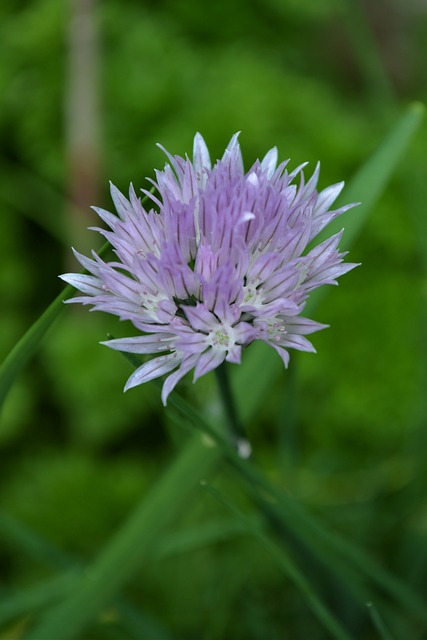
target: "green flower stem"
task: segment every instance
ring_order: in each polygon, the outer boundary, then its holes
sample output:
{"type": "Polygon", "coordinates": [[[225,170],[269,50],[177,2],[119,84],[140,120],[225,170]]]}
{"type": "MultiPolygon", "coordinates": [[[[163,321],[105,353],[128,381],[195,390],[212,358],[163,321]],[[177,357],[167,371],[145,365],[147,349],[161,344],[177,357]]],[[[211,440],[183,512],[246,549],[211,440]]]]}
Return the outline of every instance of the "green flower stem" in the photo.
{"type": "Polygon", "coordinates": [[[248,458],[251,452],[251,448],[244,431],[239,420],[230,382],[228,372],[227,363],[225,362],[215,370],[220,396],[222,401],[227,425],[229,438],[239,454],[243,458],[248,458]]]}
{"type": "Polygon", "coordinates": [[[139,575],[143,566],[150,558],[160,532],[172,524],[193,493],[219,462],[222,456],[221,449],[207,438],[198,434],[193,436],[172,465],[137,507],[128,520],[107,545],[81,579],[77,581],[71,593],[62,603],[48,611],[38,624],[28,634],[25,640],[39,640],[43,639],[70,640],[82,637],[82,633],[86,627],[131,579],[139,575]]]}

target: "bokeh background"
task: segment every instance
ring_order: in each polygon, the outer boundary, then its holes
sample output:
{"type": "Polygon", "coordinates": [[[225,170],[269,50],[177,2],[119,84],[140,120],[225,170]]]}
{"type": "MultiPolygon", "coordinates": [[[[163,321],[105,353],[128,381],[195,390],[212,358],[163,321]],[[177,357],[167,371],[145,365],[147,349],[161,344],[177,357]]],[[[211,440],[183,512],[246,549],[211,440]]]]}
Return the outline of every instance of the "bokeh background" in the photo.
{"type": "MultiPolygon", "coordinates": [[[[426,99],[427,3],[422,0],[325,0],[316,3],[293,0],[222,0],[204,3],[193,0],[121,1],[2,0],[0,10],[0,357],[6,354],[62,288],[56,274],[76,269],[69,246],[85,251],[101,243],[96,234],[85,230],[95,222],[88,205],[109,207],[108,179],[126,192],[130,181],[138,188],[166,161],[156,142],[177,154],[191,153],[194,132],[201,131],[214,157],[219,157],[234,132],[239,131],[246,167],[276,144],[282,159],[290,157],[292,167],[308,160],[310,172],[321,159],[321,188],[352,176],[384,138],[410,101],[426,99]]],[[[422,594],[427,590],[426,361],[425,321],[427,249],[426,200],[426,126],[418,134],[351,251],[351,259],[363,265],[343,278],[316,309],[316,319],[332,326],[313,338],[318,354],[292,354],[292,368],[278,377],[248,428],[256,462],[294,496],[321,512],[330,523],[422,594]]],[[[1,543],[0,568],[2,594],[28,589],[52,576],[53,570],[26,553],[11,533],[11,517],[21,533],[40,537],[65,554],[84,560],[91,558],[115,530],[138,499],[169,464],[180,437],[165,417],[156,387],[149,385],[121,394],[131,367],[120,355],[97,344],[110,332],[117,336],[127,332],[111,318],[68,306],[10,393],[1,415],[0,456],[1,543]]],[[[144,637],[156,639],[314,639],[327,637],[307,611],[305,603],[253,540],[233,534],[211,545],[151,563],[129,588],[129,596],[152,630],[144,637]]],[[[211,411],[216,382],[209,376],[194,387],[186,379],[179,389],[201,407],[211,411]]],[[[91,638],[136,638],[108,610],[94,626],[91,638]]],[[[182,518],[205,523],[219,508],[204,497],[182,518]]],[[[369,618],[356,617],[348,622],[357,638],[378,638],[369,618]]],[[[4,618],[4,638],[21,637],[24,616],[4,618]]],[[[339,610],[338,594],[330,599],[339,610]]],[[[318,578],[325,593],[330,586],[318,578]]]]}

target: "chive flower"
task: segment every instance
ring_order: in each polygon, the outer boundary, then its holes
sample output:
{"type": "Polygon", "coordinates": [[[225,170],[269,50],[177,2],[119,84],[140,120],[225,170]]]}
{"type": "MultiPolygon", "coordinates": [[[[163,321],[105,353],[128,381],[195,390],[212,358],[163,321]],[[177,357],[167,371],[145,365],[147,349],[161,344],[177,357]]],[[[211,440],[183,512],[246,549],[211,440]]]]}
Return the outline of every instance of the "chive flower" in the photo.
{"type": "Polygon", "coordinates": [[[357,265],[342,262],[344,255],[338,247],[342,232],[307,250],[308,245],[330,221],[355,204],[330,210],[345,183],[338,183],[318,192],[319,163],[309,181],[305,181],[302,165],[291,172],[286,169],[288,161],[278,164],[278,153],[275,147],[245,173],[237,133],[233,136],[222,158],[212,167],[208,148],[199,132],[194,139],[193,160],[171,155],[162,147],[169,161],[163,171],[155,171],[154,193],[142,188],[150,203],[149,207],[144,206],[131,185],[128,200],[115,186],[110,188],[117,215],[99,208],[94,209],[110,230],[96,228],[110,243],[117,259],[105,261],[94,252],[91,258],[73,252],[88,274],[65,274],[60,277],[84,294],[66,301],[92,305],[93,309],[113,314],[132,323],[138,335],[102,342],[119,351],[154,356],[135,370],[126,383],[125,390],[169,373],[162,387],[163,404],[181,377],[194,368],[194,381],[225,362],[240,363],[243,348],[258,340],[270,345],[288,366],[288,348],[311,352],[316,351],[306,336],[327,326],[301,316],[310,292],[325,284],[337,284],[336,279],[357,265]]]}

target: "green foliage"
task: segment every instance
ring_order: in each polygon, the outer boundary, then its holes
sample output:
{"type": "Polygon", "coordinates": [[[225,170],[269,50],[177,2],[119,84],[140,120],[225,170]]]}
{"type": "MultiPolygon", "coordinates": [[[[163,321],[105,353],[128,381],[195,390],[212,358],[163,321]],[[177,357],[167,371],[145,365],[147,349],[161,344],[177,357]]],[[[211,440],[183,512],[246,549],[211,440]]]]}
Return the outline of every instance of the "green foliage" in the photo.
{"type": "Polygon", "coordinates": [[[426,632],[427,534],[425,428],[426,405],[425,288],[427,257],[425,213],[425,130],[419,106],[406,107],[408,100],[425,99],[426,18],[415,1],[404,14],[391,0],[376,5],[338,0],[316,3],[277,0],[200,3],[181,1],[99,3],[103,186],[109,177],[121,188],[145,186],[143,178],[165,162],[155,142],[179,153],[190,152],[193,134],[199,129],[217,156],[235,131],[242,130],[241,141],[247,164],[274,145],[293,163],[322,161],[321,186],[345,178],[344,200],[362,200],[364,204],[341,219],[352,260],[363,263],[309,313],[332,326],[314,338],[318,354],[293,354],[287,373],[267,348],[248,348],[241,368],[232,371],[238,402],[254,451],[253,462],[240,460],[222,437],[223,415],[213,378],[182,382],[164,411],[156,385],[146,385],[122,395],[130,364],[99,344],[108,334],[125,335],[128,328],[102,315],[64,306],[56,274],[70,269],[68,179],[64,126],[68,90],[67,47],[69,7],[54,0],[6,1],[0,5],[0,253],[0,336],[1,370],[0,484],[0,638],[83,638],[244,640],[422,638],[426,632]]]}

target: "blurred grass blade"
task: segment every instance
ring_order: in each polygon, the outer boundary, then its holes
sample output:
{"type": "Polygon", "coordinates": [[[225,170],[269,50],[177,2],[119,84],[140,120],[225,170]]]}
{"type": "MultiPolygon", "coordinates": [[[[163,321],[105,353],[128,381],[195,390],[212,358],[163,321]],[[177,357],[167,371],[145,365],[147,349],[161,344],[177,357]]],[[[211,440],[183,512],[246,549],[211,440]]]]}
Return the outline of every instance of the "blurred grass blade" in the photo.
{"type": "MultiPolygon", "coordinates": [[[[424,115],[424,106],[419,102],[410,105],[380,146],[356,174],[345,189],[337,205],[337,207],[349,202],[362,202],[358,207],[347,212],[331,223],[323,233],[319,235],[319,241],[330,236],[344,227],[345,231],[341,245],[348,249],[357,237],[383,192],[392,175],[399,165],[410,142],[421,123],[424,115]]],[[[251,418],[265,399],[272,382],[283,370],[283,363],[272,348],[260,343],[255,343],[244,354],[242,366],[233,368],[232,383],[240,417],[244,423],[248,423],[251,418]]],[[[311,294],[303,314],[310,317],[315,307],[328,289],[324,287],[311,294]]]]}
{"type": "Polygon", "coordinates": [[[248,460],[241,459],[233,447],[219,434],[210,425],[186,400],[175,393],[170,396],[170,403],[196,427],[203,430],[222,450],[227,460],[235,471],[237,476],[244,484],[249,495],[254,499],[256,504],[264,504],[274,518],[295,533],[319,558],[327,562],[330,569],[337,572],[344,578],[355,571],[359,575],[368,579],[386,593],[399,605],[427,624],[427,603],[409,586],[375,562],[364,550],[332,532],[307,510],[304,506],[287,496],[281,488],[273,485],[264,473],[259,470],[248,460]]]}
{"type": "Polygon", "coordinates": [[[30,328],[16,345],[0,366],[0,410],[12,385],[27,363],[36,352],[44,337],[63,308],[63,301],[71,295],[74,289],[69,284],[49,306],[46,310],[30,328]]]}
{"type": "Polygon", "coordinates": [[[39,640],[43,638],[54,638],[60,640],[82,637],[82,632],[89,623],[95,619],[101,610],[141,568],[144,562],[149,560],[161,531],[172,522],[187,503],[188,499],[200,482],[216,465],[221,457],[221,449],[198,434],[193,437],[163,476],[135,510],[128,521],[100,553],[98,559],[87,570],[84,578],[78,581],[70,596],[62,603],[49,611],[26,637],[30,640],[39,640]]]}
{"type": "Polygon", "coordinates": [[[335,3],[337,13],[339,12],[345,27],[345,39],[349,41],[352,47],[352,53],[358,65],[358,69],[366,87],[368,96],[376,102],[391,103],[395,101],[395,92],[384,63],[383,57],[380,53],[378,42],[369,19],[370,12],[369,8],[356,0],[339,0],[335,3]]]}
{"type": "Polygon", "coordinates": [[[25,554],[28,558],[52,568],[65,568],[70,566],[70,560],[66,554],[64,554],[37,534],[4,511],[0,509],[0,539],[9,545],[19,549],[19,554],[25,554]]]}
{"type": "MultiPolygon", "coordinates": [[[[53,579],[28,589],[20,589],[18,593],[8,596],[6,591],[0,592],[0,626],[21,615],[27,616],[43,607],[50,606],[70,592],[83,570],[83,563],[78,559],[63,552],[50,542],[4,512],[0,510],[0,539],[17,549],[19,554],[53,569],[65,571],[53,579]]],[[[184,531],[180,534],[166,535],[161,538],[155,552],[156,559],[190,551],[202,545],[207,545],[234,535],[242,535],[242,530],[233,521],[211,523],[202,528],[201,535],[197,538],[195,530],[184,531]]],[[[132,637],[160,637],[168,640],[172,637],[158,620],[137,608],[121,596],[115,603],[120,616],[121,626],[131,631],[132,637]]]]}
{"type": "Polygon", "coordinates": [[[220,520],[206,523],[201,523],[194,527],[180,531],[174,531],[173,534],[162,536],[153,554],[156,559],[163,559],[183,553],[188,553],[200,548],[241,536],[246,534],[246,529],[241,524],[237,523],[233,520],[220,520]]]}
{"type": "Polygon", "coordinates": [[[28,615],[47,605],[51,605],[67,595],[76,581],[77,573],[72,571],[31,588],[24,589],[20,588],[19,592],[9,595],[3,592],[0,599],[0,625],[4,625],[16,619],[20,616],[28,615]]]}
{"type": "Polygon", "coordinates": [[[140,607],[137,607],[125,601],[121,600],[116,606],[119,615],[119,619],[122,627],[126,629],[132,638],[136,640],[154,638],[160,638],[163,640],[173,640],[174,638],[169,630],[164,626],[163,622],[151,615],[141,611],[140,607]]]}
{"type": "Polygon", "coordinates": [[[319,621],[331,635],[331,637],[337,640],[351,640],[350,636],[347,634],[340,624],[321,601],[305,576],[294,562],[293,562],[283,546],[280,546],[270,538],[265,535],[259,526],[254,525],[253,520],[249,518],[238,509],[235,505],[216,489],[206,483],[203,483],[204,488],[230,511],[242,524],[251,535],[258,539],[260,543],[275,559],[278,565],[301,592],[306,600],[310,608],[319,621]]]}
{"type": "Polygon", "coordinates": [[[347,249],[354,243],[365,223],[384,191],[390,179],[401,163],[403,156],[415,134],[421,125],[425,114],[425,108],[422,103],[416,102],[410,105],[378,148],[368,160],[364,163],[345,188],[339,199],[337,206],[341,206],[348,202],[361,202],[358,207],[350,210],[335,220],[319,235],[319,239],[326,238],[345,227],[341,246],[347,249]]]}
{"type": "MultiPolygon", "coordinates": [[[[0,411],[11,387],[18,376],[31,358],[37,351],[44,337],[64,307],[63,301],[69,298],[74,293],[74,288],[69,284],[55,299],[38,319],[28,330],[12,350],[0,366],[0,411]]],[[[109,243],[105,243],[97,254],[103,256],[110,247],[109,243]]],[[[87,273],[84,269],[80,273],[87,273]]]]}
{"type": "Polygon", "coordinates": [[[15,214],[23,215],[41,228],[57,241],[66,246],[70,244],[67,235],[63,217],[58,215],[58,211],[62,211],[67,202],[61,191],[40,175],[33,170],[29,170],[22,166],[11,164],[10,160],[6,163],[0,161],[0,171],[3,178],[0,182],[0,200],[15,214]]]}
{"type": "Polygon", "coordinates": [[[253,497],[256,504],[267,506],[266,511],[270,510],[274,519],[282,522],[284,527],[292,530],[323,563],[327,563],[331,570],[345,578],[348,567],[351,571],[356,570],[359,575],[364,576],[386,593],[399,605],[427,624],[427,603],[410,587],[376,563],[364,550],[327,529],[320,521],[309,513],[302,505],[287,497],[283,491],[271,484],[264,474],[248,464],[244,465],[241,460],[235,459],[234,466],[238,471],[238,476],[243,480],[248,491],[253,497]]]}
{"type": "Polygon", "coordinates": [[[388,630],[385,626],[383,621],[376,608],[370,601],[366,606],[367,606],[369,613],[375,628],[378,632],[381,640],[393,640],[393,639],[388,630]]]}

